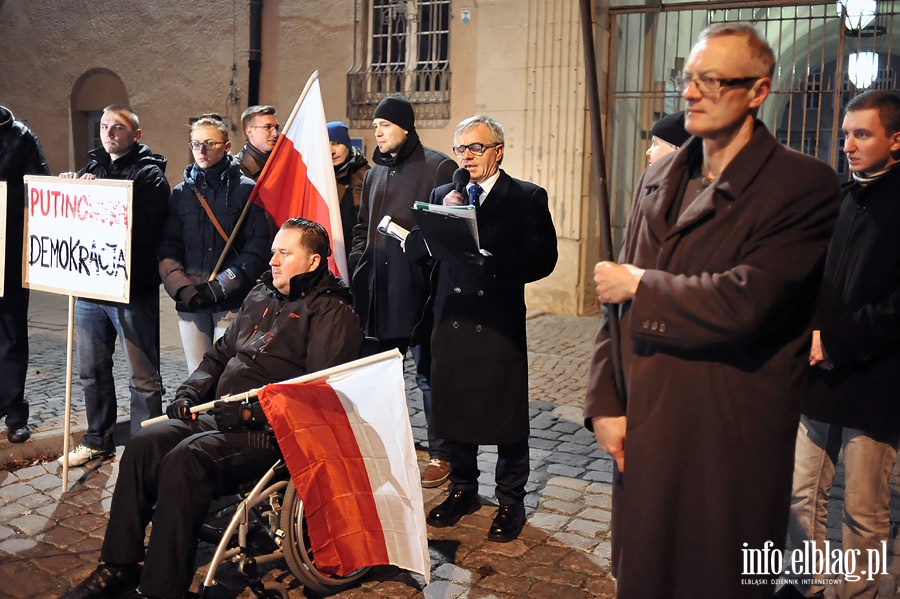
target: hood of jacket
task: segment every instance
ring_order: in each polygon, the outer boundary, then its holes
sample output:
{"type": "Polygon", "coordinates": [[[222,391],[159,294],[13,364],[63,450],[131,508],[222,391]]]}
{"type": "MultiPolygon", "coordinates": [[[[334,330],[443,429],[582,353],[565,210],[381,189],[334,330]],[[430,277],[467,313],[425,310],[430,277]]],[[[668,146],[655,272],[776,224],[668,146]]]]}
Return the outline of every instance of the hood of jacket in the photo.
{"type": "Polygon", "coordinates": [[[208,186],[215,188],[226,182],[230,179],[239,179],[242,175],[239,160],[233,155],[226,154],[220,162],[204,170],[199,168],[196,163],[192,163],[185,168],[184,173],[184,181],[188,186],[200,185],[205,181],[208,186]]]}
{"type": "Polygon", "coordinates": [[[354,146],[351,150],[347,160],[341,165],[334,167],[336,179],[352,176],[356,172],[365,167],[369,164],[367,159],[360,149],[354,146]]]}
{"type": "Polygon", "coordinates": [[[138,142],[121,158],[114,160],[102,146],[89,151],[87,155],[89,164],[93,162],[104,169],[107,174],[120,172],[128,167],[135,166],[142,168],[148,166],[157,166],[164,174],[167,166],[167,157],[158,154],[154,154],[148,146],[138,142]]]}
{"type": "Polygon", "coordinates": [[[314,296],[325,293],[334,295],[346,303],[352,305],[350,289],[341,280],[336,278],[330,271],[326,260],[314,271],[297,275],[290,279],[290,293],[286,296],[274,287],[272,274],[270,270],[263,273],[260,277],[260,281],[273,293],[279,297],[294,301],[309,295],[314,296]]]}

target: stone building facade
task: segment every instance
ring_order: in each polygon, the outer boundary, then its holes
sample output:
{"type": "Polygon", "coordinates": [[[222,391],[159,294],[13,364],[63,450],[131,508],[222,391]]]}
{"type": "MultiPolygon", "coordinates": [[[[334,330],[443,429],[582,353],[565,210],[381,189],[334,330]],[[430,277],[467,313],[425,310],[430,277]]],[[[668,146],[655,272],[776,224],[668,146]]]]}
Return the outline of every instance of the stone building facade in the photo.
{"type": "Polygon", "coordinates": [[[591,196],[591,162],[578,3],[570,0],[219,0],[99,3],[82,0],[0,0],[0,101],[28,123],[41,137],[53,173],[80,168],[87,150],[97,145],[95,130],[101,108],[112,103],[128,103],[140,115],[144,142],[169,159],[168,177],[174,185],[192,157],[186,145],[190,121],[205,112],[216,112],[231,120],[234,151],[245,142],[238,118],[254,95],[259,103],[275,104],[284,123],[311,72],[318,70],[328,120],[345,120],[370,156],[375,143],[369,125],[372,103],[393,90],[403,92],[415,102],[423,143],[450,153],[455,123],[478,112],[497,118],[506,128],[506,152],[503,168],[513,176],[531,180],[547,188],[559,240],[560,260],[554,275],[527,288],[528,307],[558,313],[582,314],[596,310],[591,278],[597,254],[595,194],[591,196]],[[257,68],[256,85],[250,68],[257,68]]]}

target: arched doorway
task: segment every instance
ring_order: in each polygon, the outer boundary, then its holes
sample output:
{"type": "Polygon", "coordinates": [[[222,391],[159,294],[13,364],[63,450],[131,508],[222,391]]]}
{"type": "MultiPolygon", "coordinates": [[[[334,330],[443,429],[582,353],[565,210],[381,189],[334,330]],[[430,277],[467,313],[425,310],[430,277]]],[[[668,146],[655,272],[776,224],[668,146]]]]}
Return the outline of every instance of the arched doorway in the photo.
{"type": "Polygon", "coordinates": [[[122,81],[118,75],[106,69],[93,69],[83,74],[74,84],[71,95],[71,115],[73,148],[75,169],[85,165],[88,151],[100,145],[99,130],[99,123],[103,108],[112,104],[128,104],[128,93],[122,81]]]}

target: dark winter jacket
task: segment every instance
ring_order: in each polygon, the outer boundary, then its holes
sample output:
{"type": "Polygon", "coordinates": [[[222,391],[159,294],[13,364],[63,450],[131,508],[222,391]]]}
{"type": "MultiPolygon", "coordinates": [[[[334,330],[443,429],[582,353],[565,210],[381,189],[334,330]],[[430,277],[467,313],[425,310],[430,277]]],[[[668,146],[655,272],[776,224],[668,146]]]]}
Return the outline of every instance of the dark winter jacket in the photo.
{"type": "Polygon", "coordinates": [[[50,171],[40,143],[36,135],[21,122],[16,120],[12,112],[0,105],[0,180],[7,181],[6,237],[5,260],[5,285],[9,288],[21,286],[24,213],[26,204],[23,179],[23,175],[49,175],[50,171]]]}
{"type": "Polygon", "coordinates": [[[351,306],[349,289],[328,271],[325,263],[316,271],[292,277],[290,296],[285,296],[273,287],[271,272],[267,271],[248,295],[234,321],[182,387],[190,388],[202,402],[212,401],[227,394],[234,394],[303,375],[357,359],[363,340],[361,325],[351,306]]]}
{"type": "Polygon", "coordinates": [[[168,210],[170,187],[165,175],[167,160],[163,155],[153,154],[147,145],[136,143],[126,155],[114,161],[104,147],[95,148],[88,153],[88,163],[78,173],[79,177],[88,172],[100,179],[133,180],[132,201],[131,277],[130,286],[132,298],[144,293],[158,293],[160,280],[158,269],[157,250],[168,210]]]}
{"type": "MultiPolygon", "coordinates": [[[[184,181],[174,189],[169,202],[169,210],[159,251],[159,272],[167,292],[177,302],[176,306],[179,311],[192,312],[188,304],[197,293],[196,284],[205,285],[227,243],[219,234],[197,197],[195,189],[201,193],[227,235],[231,235],[255,184],[252,180],[242,175],[236,158],[227,155],[220,163],[204,171],[191,164],[185,170],[184,181]]],[[[214,304],[199,309],[199,311],[219,311],[237,309],[262,272],[266,269],[271,249],[271,236],[264,210],[255,204],[249,207],[245,218],[215,279],[209,283],[217,300],[214,304]]]]}
{"type": "Polygon", "coordinates": [[[421,322],[429,287],[425,267],[411,262],[405,255],[398,242],[377,232],[377,225],[385,215],[390,215],[395,223],[407,229],[413,229],[412,204],[417,201],[427,202],[432,189],[451,181],[457,164],[443,153],[424,147],[412,130],[395,157],[383,156],[377,148],[373,155],[374,165],[365,176],[360,204],[359,221],[355,228],[349,267],[355,307],[362,321],[366,335],[385,340],[409,340],[417,324],[427,334],[428,325],[421,322]]]}
{"type": "Polygon", "coordinates": [[[343,164],[334,168],[335,172],[346,254],[349,262],[353,236],[353,229],[358,221],[360,200],[365,176],[371,167],[365,156],[358,148],[354,147],[347,159],[343,164]]]}
{"type": "Polygon", "coordinates": [[[247,142],[239,152],[235,154],[239,164],[242,173],[253,180],[257,180],[266,163],[271,152],[262,152],[257,149],[248,142],[247,142]]]}
{"type": "Polygon", "coordinates": [[[804,413],[817,420],[870,431],[895,432],[900,430],[900,399],[896,396],[900,383],[900,238],[895,229],[900,220],[900,164],[864,188],[855,182],[845,183],[838,221],[830,242],[814,328],[819,329],[824,349],[835,370],[811,369],[810,395],[804,407],[804,413]]]}

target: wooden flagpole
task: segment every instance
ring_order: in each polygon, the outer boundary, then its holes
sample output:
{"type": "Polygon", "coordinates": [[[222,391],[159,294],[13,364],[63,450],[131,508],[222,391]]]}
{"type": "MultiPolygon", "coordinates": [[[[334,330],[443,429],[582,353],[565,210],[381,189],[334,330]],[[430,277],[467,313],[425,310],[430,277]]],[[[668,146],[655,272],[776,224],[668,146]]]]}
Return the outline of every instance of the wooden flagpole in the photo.
{"type": "MultiPolygon", "coordinates": [[[[312,85],[316,80],[318,76],[317,70],[312,73],[304,87],[299,98],[294,107],[280,134],[275,146],[269,156],[257,180],[257,184],[266,177],[270,164],[272,164],[272,158],[279,150],[285,137],[285,131],[289,128],[296,116],[312,85]]],[[[221,254],[208,280],[212,281],[219,272],[228,252],[232,247],[234,240],[244,221],[249,210],[250,206],[254,202],[257,195],[257,186],[255,185],[250,197],[249,197],[221,254]]]]}
{"type": "MultiPolygon", "coordinates": [[[[604,150],[599,95],[599,89],[594,42],[592,0],[580,0],[581,19],[591,130],[593,161],[597,177],[598,199],[600,230],[601,260],[614,261],[614,256],[611,235],[611,230],[607,183],[606,162],[604,150]]],[[[620,339],[621,337],[618,308],[618,304],[605,304],[607,324],[609,330],[612,366],[616,392],[619,400],[624,404],[625,398],[625,391],[620,339]]]]}

